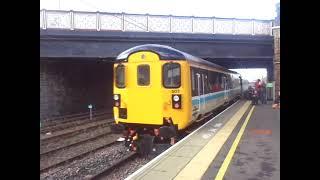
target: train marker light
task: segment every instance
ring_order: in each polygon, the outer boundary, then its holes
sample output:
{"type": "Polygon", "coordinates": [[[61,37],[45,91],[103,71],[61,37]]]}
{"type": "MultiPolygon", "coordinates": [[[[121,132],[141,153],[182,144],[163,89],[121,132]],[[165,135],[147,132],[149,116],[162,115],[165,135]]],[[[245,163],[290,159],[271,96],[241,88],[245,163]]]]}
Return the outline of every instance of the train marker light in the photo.
{"type": "Polygon", "coordinates": [[[181,102],[182,104],[181,100],[182,102],[181,94],[173,94],[172,97],[172,108],[177,109],[181,109],[181,102]]]}
{"type": "Polygon", "coordinates": [[[174,102],[175,101],[179,101],[180,100],[179,96],[175,95],[173,97],[174,102]]]}
{"type": "Polygon", "coordinates": [[[114,102],[114,106],[119,107],[120,107],[120,104],[121,98],[120,94],[114,94],[113,96],[114,102]]]}
{"type": "Polygon", "coordinates": [[[179,104],[177,103],[175,103],[174,107],[177,108],[179,108],[179,104]]]}

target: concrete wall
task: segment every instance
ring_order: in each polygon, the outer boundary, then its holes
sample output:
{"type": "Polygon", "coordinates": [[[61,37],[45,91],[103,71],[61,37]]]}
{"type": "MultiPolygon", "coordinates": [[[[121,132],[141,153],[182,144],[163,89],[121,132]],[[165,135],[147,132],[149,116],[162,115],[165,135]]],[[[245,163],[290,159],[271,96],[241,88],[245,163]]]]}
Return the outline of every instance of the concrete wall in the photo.
{"type": "Polygon", "coordinates": [[[279,90],[280,92],[280,28],[278,28],[273,30],[274,36],[274,68],[275,86],[275,94],[277,97],[279,90]]]}
{"type": "Polygon", "coordinates": [[[80,61],[75,61],[68,59],[64,59],[52,61],[42,59],[40,62],[40,119],[49,118],[56,116],[64,115],[88,111],[87,106],[89,103],[93,104],[95,110],[104,109],[112,109],[112,83],[113,75],[112,64],[95,61],[82,60],[80,61]]]}

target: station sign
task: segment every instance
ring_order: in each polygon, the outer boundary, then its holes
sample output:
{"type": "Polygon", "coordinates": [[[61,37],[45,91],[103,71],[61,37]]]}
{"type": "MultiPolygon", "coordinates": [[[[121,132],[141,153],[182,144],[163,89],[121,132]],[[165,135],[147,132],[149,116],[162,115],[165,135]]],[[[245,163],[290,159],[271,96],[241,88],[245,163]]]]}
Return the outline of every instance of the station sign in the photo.
{"type": "Polygon", "coordinates": [[[273,87],[273,83],[267,83],[267,87],[273,87]]]}

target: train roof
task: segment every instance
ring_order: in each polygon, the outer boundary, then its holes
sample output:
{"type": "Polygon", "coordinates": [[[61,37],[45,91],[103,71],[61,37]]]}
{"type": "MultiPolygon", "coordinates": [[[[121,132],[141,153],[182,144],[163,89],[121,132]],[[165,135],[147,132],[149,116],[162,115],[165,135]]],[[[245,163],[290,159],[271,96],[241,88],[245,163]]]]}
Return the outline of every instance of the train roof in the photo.
{"type": "Polygon", "coordinates": [[[194,56],[184,52],[180,51],[169,46],[162,45],[156,44],[144,44],[146,45],[142,45],[136,46],[125,51],[120,54],[116,59],[116,61],[126,61],[129,56],[133,53],[141,51],[150,51],[155,53],[159,55],[160,60],[186,60],[190,62],[194,62],[195,63],[204,65],[218,69],[229,73],[238,74],[237,72],[233,71],[230,70],[214,63],[210,62],[194,56]]]}

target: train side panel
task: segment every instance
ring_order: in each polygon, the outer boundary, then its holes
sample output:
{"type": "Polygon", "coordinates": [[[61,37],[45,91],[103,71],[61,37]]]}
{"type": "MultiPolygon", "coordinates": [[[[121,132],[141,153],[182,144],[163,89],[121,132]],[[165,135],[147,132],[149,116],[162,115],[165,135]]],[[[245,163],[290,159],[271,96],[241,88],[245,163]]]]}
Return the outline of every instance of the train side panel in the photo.
{"type": "Polygon", "coordinates": [[[199,119],[204,115],[230,101],[239,95],[241,90],[239,78],[237,79],[238,74],[231,74],[221,71],[213,69],[210,69],[204,66],[198,66],[194,64],[191,64],[191,72],[190,76],[191,80],[190,84],[192,95],[192,100],[191,104],[192,108],[192,116],[190,120],[191,123],[199,119]],[[218,77],[223,76],[219,79],[220,81],[219,85],[219,90],[215,89],[215,90],[211,89],[209,82],[211,77],[207,77],[212,75],[212,73],[219,73],[215,75],[218,77]]]}

